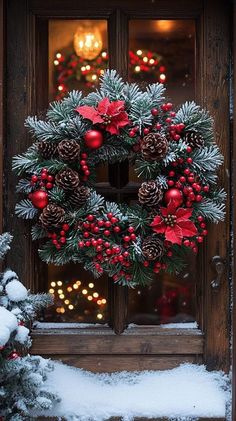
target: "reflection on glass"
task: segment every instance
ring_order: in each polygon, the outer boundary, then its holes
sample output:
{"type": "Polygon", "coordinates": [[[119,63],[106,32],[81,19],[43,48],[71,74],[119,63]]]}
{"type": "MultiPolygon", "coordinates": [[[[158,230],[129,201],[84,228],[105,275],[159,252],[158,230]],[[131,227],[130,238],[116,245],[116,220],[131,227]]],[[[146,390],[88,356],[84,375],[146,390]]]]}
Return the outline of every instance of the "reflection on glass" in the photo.
{"type": "MultiPolygon", "coordinates": [[[[194,100],[195,96],[195,25],[193,20],[147,20],[144,25],[144,20],[131,20],[129,26],[129,55],[131,59],[129,63],[129,81],[138,83],[144,89],[149,83],[163,82],[167,89],[167,95],[173,104],[178,105],[187,100],[194,100]],[[136,54],[131,54],[132,50],[136,54]]],[[[195,286],[196,259],[193,255],[186,271],[178,276],[172,276],[165,274],[156,276],[156,280],[148,287],[129,291],[129,322],[139,324],[153,324],[187,322],[194,321],[196,317],[195,286]]],[[[130,166],[129,173],[129,182],[135,182],[140,181],[135,173],[134,169],[130,166]]]]}
{"type": "Polygon", "coordinates": [[[195,283],[194,272],[195,266],[193,261],[191,267],[191,273],[186,272],[176,277],[165,274],[156,277],[156,279],[150,286],[130,291],[129,294],[129,322],[139,324],[158,324],[191,322],[196,320],[195,295],[195,283]]]}
{"type": "Polygon", "coordinates": [[[131,20],[129,26],[129,50],[135,52],[135,56],[129,65],[129,80],[132,82],[138,82],[141,86],[145,86],[150,83],[154,83],[159,82],[164,83],[167,88],[167,93],[173,103],[177,105],[187,100],[193,100],[195,96],[195,24],[193,20],[150,20],[146,21],[140,20],[131,20]]]}
{"type": "Polygon", "coordinates": [[[49,265],[48,270],[48,292],[52,294],[54,298],[54,305],[49,308],[45,313],[44,320],[48,322],[66,322],[89,323],[105,323],[107,320],[107,281],[101,277],[101,278],[95,281],[91,275],[83,270],[79,265],[71,264],[67,264],[62,267],[58,267],[53,265],[49,265]]]}
{"type": "Polygon", "coordinates": [[[100,77],[108,66],[107,39],[107,22],[104,20],[49,20],[49,100],[61,99],[70,91],[74,89],[81,90],[86,94],[90,92],[93,88],[97,86],[100,77]]]}

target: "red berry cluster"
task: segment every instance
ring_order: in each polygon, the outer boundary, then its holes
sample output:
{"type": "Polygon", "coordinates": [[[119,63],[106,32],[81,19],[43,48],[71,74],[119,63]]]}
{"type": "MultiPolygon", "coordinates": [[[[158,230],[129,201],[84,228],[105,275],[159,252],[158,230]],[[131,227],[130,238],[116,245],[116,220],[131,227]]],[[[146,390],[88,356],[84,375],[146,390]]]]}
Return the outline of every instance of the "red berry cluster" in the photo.
{"type": "MultiPolygon", "coordinates": [[[[153,271],[154,273],[158,273],[162,270],[165,270],[167,267],[166,263],[161,262],[157,261],[159,262],[155,262],[153,267],[153,271]]],[[[144,267],[149,267],[150,265],[150,261],[145,260],[143,263],[144,267]]]]}
{"type": "Polygon", "coordinates": [[[125,230],[123,229],[119,219],[109,212],[103,219],[98,219],[92,214],[88,215],[80,228],[83,233],[83,240],[79,241],[78,246],[81,248],[85,248],[92,247],[96,251],[93,260],[95,268],[99,273],[103,273],[102,263],[110,262],[112,264],[119,264],[124,267],[113,277],[114,281],[117,281],[120,277],[124,276],[126,280],[130,280],[132,276],[125,272],[124,268],[129,268],[131,264],[129,261],[129,252],[126,250],[129,246],[130,242],[136,240],[136,236],[134,232],[135,231],[133,227],[129,227],[125,230]],[[108,240],[112,232],[117,234],[122,231],[123,234],[121,239],[122,243],[118,245],[109,241],[108,240]]]}
{"type": "Polygon", "coordinates": [[[47,234],[49,239],[50,237],[52,242],[52,243],[58,250],[61,249],[62,245],[66,243],[67,239],[66,238],[66,234],[69,230],[70,228],[68,224],[66,223],[62,225],[62,228],[59,233],[54,232],[50,232],[47,234]]]}
{"type": "Polygon", "coordinates": [[[80,163],[81,169],[84,175],[82,179],[83,181],[87,181],[88,178],[90,174],[90,171],[88,166],[87,161],[88,156],[87,153],[83,153],[82,152],[81,157],[80,163]]]}
{"type": "Polygon", "coordinates": [[[41,170],[41,174],[39,175],[38,175],[35,174],[31,176],[31,185],[34,186],[36,186],[38,182],[39,184],[39,186],[42,187],[46,188],[48,190],[52,189],[54,184],[54,176],[48,173],[48,170],[45,168],[41,170]]]}

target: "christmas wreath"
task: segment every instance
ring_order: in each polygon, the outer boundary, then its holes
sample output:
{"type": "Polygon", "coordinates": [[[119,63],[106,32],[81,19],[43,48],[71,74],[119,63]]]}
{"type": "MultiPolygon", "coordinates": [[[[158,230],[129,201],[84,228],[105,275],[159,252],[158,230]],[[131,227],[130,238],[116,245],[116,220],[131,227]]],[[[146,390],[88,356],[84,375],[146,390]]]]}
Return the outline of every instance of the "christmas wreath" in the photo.
{"type": "Polygon", "coordinates": [[[193,102],[187,102],[175,113],[171,103],[165,101],[163,84],[150,84],[144,92],[137,85],[125,83],[115,71],[105,71],[101,79],[100,89],[84,97],[81,92],[73,91],[61,101],[53,102],[50,106],[45,120],[39,120],[35,117],[26,118],[26,126],[36,139],[26,152],[14,158],[13,169],[20,175],[26,175],[17,184],[17,191],[28,195],[16,205],[16,213],[19,217],[35,219],[32,229],[32,239],[41,241],[39,253],[43,261],[60,265],[70,262],[79,262],[96,277],[106,273],[121,285],[146,285],[159,271],[180,272],[186,263],[189,252],[197,253],[198,247],[207,235],[207,222],[218,222],[224,219],[225,190],[217,187],[217,169],[223,163],[223,158],[214,140],[212,120],[208,113],[193,102]],[[129,159],[141,181],[137,196],[138,203],[134,206],[106,201],[95,189],[96,166],[101,163],[117,163],[129,159]]]}

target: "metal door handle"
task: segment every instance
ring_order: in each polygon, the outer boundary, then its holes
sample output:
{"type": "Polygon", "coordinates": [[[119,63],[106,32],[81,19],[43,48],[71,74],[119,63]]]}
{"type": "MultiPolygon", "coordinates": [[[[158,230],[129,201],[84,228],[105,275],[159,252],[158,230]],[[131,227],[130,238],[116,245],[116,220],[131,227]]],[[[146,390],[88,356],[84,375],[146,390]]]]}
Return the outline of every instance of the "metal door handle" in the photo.
{"type": "Polygon", "coordinates": [[[225,267],[225,261],[219,256],[214,256],[212,259],[212,263],[214,268],[216,272],[216,277],[215,279],[211,281],[211,287],[215,290],[216,290],[220,287],[221,279],[224,273],[225,267]]]}

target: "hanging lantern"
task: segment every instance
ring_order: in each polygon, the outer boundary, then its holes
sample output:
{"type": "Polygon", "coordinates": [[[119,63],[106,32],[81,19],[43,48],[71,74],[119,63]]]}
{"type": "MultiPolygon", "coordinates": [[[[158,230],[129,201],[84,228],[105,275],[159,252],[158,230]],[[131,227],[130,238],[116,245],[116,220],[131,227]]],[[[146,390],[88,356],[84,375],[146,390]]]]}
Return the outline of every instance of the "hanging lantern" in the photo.
{"type": "Polygon", "coordinates": [[[100,53],[102,49],[102,39],[101,34],[98,28],[94,27],[95,28],[89,27],[79,26],[74,36],[74,48],[77,55],[83,58],[88,60],[92,60],[96,58],[100,53]]]}

